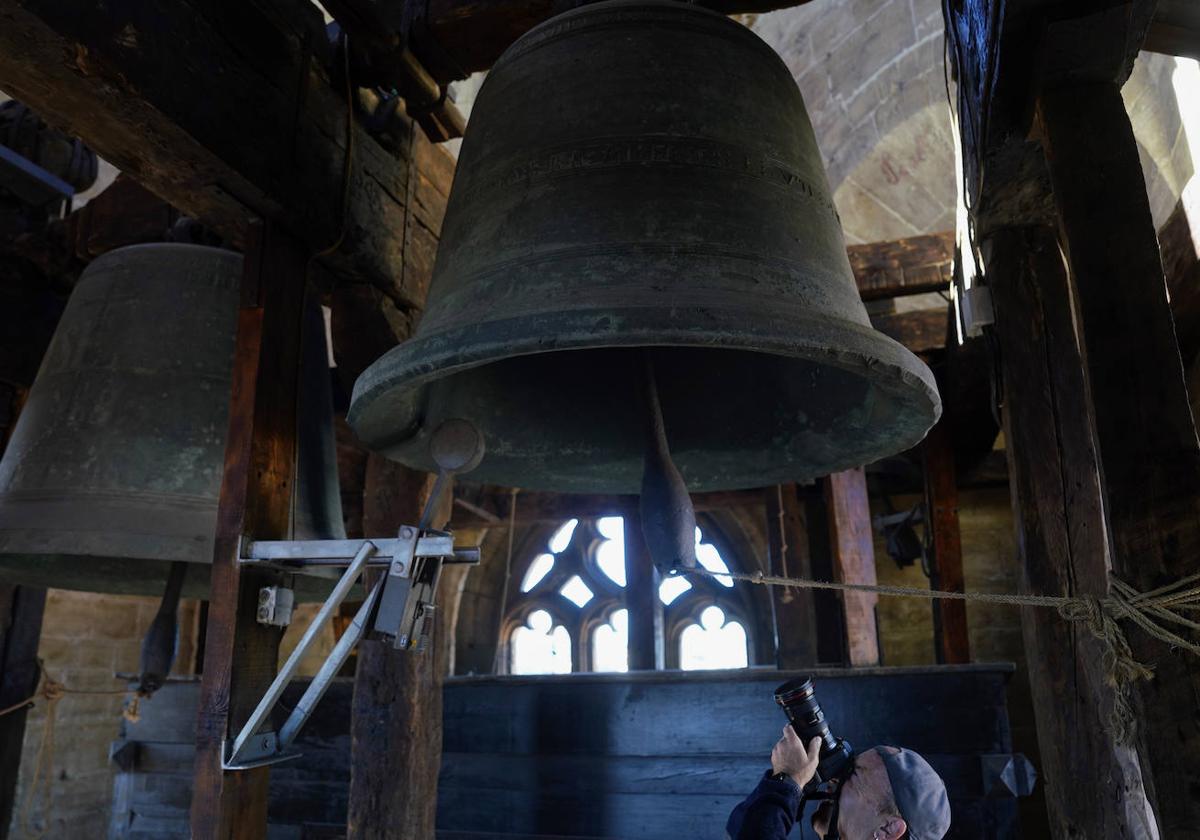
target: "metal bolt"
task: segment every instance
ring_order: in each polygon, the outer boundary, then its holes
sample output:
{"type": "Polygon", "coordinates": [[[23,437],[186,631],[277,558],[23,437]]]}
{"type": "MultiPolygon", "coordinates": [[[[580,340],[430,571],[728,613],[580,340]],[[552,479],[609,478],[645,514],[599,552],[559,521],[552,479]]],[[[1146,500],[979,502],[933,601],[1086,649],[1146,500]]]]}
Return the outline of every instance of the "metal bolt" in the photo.
{"type": "Polygon", "coordinates": [[[406,526],[401,529],[401,536],[405,539],[411,539],[413,535],[413,531],[411,527],[406,526]]]}

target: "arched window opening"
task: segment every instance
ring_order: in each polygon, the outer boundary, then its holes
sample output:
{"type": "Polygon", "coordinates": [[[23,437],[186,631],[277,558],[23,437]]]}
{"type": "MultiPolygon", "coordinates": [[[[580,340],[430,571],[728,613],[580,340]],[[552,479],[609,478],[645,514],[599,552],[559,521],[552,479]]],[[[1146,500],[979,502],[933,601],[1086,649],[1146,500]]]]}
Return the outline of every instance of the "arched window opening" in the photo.
{"type": "Polygon", "coordinates": [[[747,647],[748,640],[745,628],[737,620],[727,620],[724,611],[714,605],[703,610],[698,624],[694,623],[684,629],[680,637],[680,668],[684,670],[743,668],[748,666],[747,647]]]}
{"type": "Polygon", "coordinates": [[[537,556],[530,565],[524,577],[521,587],[521,592],[526,593],[530,591],[549,574],[554,565],[554,556],[544,553],[537,556]]]}
{"type": "MultiPolygon", "coordinates": [[[[507,613],[507,672],[514,674],[560,674],[574,671],[625,672],[629,666],[629,623],[624,518],[616,516],[582,520],[572,519],[555,528],[523,567],[515,568],[521,583],[507,613]]],[[[702,577],[673,575],[658,582],[656,610],[660,610],[668,668],[735,668],[749,665],[748,628],[744,621],[749,602],[745,586],[728,577],[702,577]]],[[[732,570],[716,544],[698,527],[696,531],[696,558],[704,568],[719,575],[732,570]]]]}
{"type": "Polygon", "coordinates": [[[572,672],[571,637],[566,628],[561,625],[555,626],[553,618],[546,610],[537,610],[529,614],[525,625],[516,627],[511,636],[510,649],[510,674],[565,674],[572,672]]]}
{"type": "Polygon", "coordinates": [[[616,611],[609,617],[609,621],[597,627],[593,633],[592,670],[598,672],[628,672],[628,609],[621,609],[616,611]]]}
{"type": "Polygon", "coordinates": [[[618,586],[626,587],[626,577],[624,531],[624,521],[622,517],[604,517],[596,521],[596,528],[603,540],[596,549],[596,563],[602,572],[618,586]]]}

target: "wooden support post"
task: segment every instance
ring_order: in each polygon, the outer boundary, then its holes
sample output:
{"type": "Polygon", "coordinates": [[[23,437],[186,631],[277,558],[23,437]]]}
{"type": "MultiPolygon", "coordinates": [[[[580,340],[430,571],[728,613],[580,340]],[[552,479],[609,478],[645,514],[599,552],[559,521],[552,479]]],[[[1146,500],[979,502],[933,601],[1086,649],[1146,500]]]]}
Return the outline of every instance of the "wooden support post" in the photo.
{"type": "MultiPolygon", "coordinates": [[[[794,483],[765,488],[764,493],[766,509],[770,574],[794,577],[813,577],[810,559],[808,527],[803,504],[794,483]]],[[[817,620],[813,590],[771,587],[776,641],[776,666],[781,669],[800,669],[814,666],[818,660],[817,620]]]]}
{"type": "MultiPolygon", "coordinates": [[[[454,629],[445,625],[445,611],[440,609],[435,635],[425,653],[397,651],[387,641],[367,640],[360,642],[351,720],[352,753],[347,840],[402,840],[434,837],[442,736],[442,687],[449,648],[440,637],[454,629]]],[[[416,525],[433,486],[433,476],[408,469],[373,453],[368,459],[364,504],[364,532],[371,535],[394,534],[402,524],[416,525]]],[[[452,490],[448,487],[433,525],[438,526],[447,518],[452,490]]],[[[439,587],[439,602],[444,597],[445,587],[439,587]]]]}
{"type": "MultiPolygon", "coordinates": [[[[0,709],[8,708],[32,696],[37,689],[40,679],[37,655],[46,595],[45,589],[22,586],[0,585],[0,709]]],[[[13,815],[27,713],[26,709],[19,709],[0,717],[0,840],[7,837],[13,815]]]]}
{"type": "MultiPolygon", "coordinates": [[[[832,474],[824,482],[833,559],[833,580],[843,583],[876,584],[876,577],[870,513],[865,474],[862,468],[832,474]]],[[[878,665],[880,661],[875,610],[877,596],[872,593],[847,593],[842,596],[845,614],[847,664],[854,666],[878,665]]]]}
{"type": "MultiPolygon", "coordinates": [[[[1074,329],[1065,268],[1052,229],[1002,230],[984,244],[989,286],[993,297],[1004,387],[1004,422],[1023,593],[1053,596],[1104,596],[1107,569],[1101,495],[1085,376],[1074,329]]],[[[1022,608],[1022,623],[1051,832],[1054,837],[1148,837],[1143,791],[1135,752],[1117,744],[1105,728],[1113,697],[1102,672],[1102,648],[1085,627],[1064,620],[1053,610],[1022,608]]]]}
{"type": "Polygon", "coordinates": [[[624,533],[628,622],[628,670],[651,670],[664,668],[664,646],[661,602],[658,596],[658,574],[651,561],[642,530],[640,514],[634,505],[624,517],[624,533]]]}
{"type": "MultiPolygon", "coordinates": [[[[1156,236],[1132,128],[1117,83],[1106,81],[1047,88],[1038,98],[1037,113],[1076,299],[1091,393],[1114,574],[1144,592],[1200,572],[1200,447],[1189,405],[1156,236]]],[[[1146,790],[1163,837],[1200,839],[1200,661],[1186,652],[1173,650],[1131,626],[1127,628],[1134,655],[1154,668],[1154,679],[1137,683],[1138,747],[1146,790]]]]}
{"type": "Polygon", "coordinates": [[[246,254],[234,356],[232,397],[214,549],[210,603],[197,726],[197,745],[191,823],[193,839],[266,837],[268,767],[247,771],[225,771],[221,763],[226,739],[237,734],[276,672],[281,631],[255,622],[259,587],[278,582],[281,576],[260,571],[240,571],[237,560],[239,541],[244,534],[258,539],[285,539],[290,523],[303,303],[308,254],[297,241],[272,228],[255,227],[246,254]]]}
{"type": "MultiPolygon", "coordinates": [[[[922,446],[925,467],[927,523],[932,532],[933,552],[930,565],[930,588],[958,592],[965,591],[961,537],[958,516],[958,497],[952,435],[947,417],[943,416],[930,432],[922,446]]],[[[968,626],[965,601],[933,600],[932,604],[936,661],[940,664],[961,664],[970,662],[968,626]]]]}

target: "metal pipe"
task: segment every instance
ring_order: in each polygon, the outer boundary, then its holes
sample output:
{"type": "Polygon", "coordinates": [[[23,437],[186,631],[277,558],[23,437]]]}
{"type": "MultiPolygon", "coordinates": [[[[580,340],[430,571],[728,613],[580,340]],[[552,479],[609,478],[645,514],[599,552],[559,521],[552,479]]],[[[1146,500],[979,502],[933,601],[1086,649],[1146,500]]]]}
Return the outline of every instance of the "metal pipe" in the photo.
{"type": "Polygon", "coordinates": [[[365,633],[367,623],[382,590],[383,582],[382,577],[372,589],[352,620],[280,730],[279,735],[279,747],[281,751],[290,745],[309,718],[333,679],[340,670],[354,647],[365,633]]]}

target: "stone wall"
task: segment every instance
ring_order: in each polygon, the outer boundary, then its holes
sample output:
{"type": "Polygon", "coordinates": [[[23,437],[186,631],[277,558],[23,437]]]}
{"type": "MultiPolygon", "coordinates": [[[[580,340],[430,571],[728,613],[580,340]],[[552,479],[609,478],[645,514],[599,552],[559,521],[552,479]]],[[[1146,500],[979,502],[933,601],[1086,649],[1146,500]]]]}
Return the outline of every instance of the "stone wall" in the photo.
{"type": "MultiPolygon", "coordinates": [[[[847,239],[850,243],[883,241],[953,228],[956,196],[954,146],[943,61],[943,25],[940,0],[813,0],[805,5],[756,16],[747,21],[752,30],[777,50],[793,74],[804,97],[847,239]]],[[[1156,224],[1162,225],[1194,168],[1180,125],[1179,106],[1172,84],[1174,58],[1142,52],[1122,92],[1140,149],[1156,224]]]]}
{"type": "MultiPolygon", "coordinates": [[[[112,798],[114,769],[108,759],[110,744],[116,739],[127,694],[80,694],[70,693],[57,703],[54,726],[54,750],[50,768],[50,824],[44,822],[45,801],[40,790],[29,812],[33,830],[46,826],[46,838],[99,838],[107,835],[112,798]]],[[[138,670],[141,641],[158,608],[158,598],[108,595],[49,589],[39,649],[47,674],[70,689],[107,692],[123,690],[127,683],[114,677],[118,673],[132,674],[138,670]]],[[[22,752],[17,811],[9,834],[21,838],[20,815],[38,762],[45,732],[46,702],[40,700],[28,716],[22,752]]],[[[198,601],[184,601],[180,608],[180,638],[173,678],[186,679],[195,673],[198,601]]],[[[319,605],[299,604],[281,646],[281,661],[290,654],[319,605]]],[[[300,676],[313,676],[335,641],[332,626],[327,626],[301,664],[300,676]]]]}
{"type": "MultiPolygon", "coordinates": [[[[49,766],[49,810],[40,789],[28,813],[31,829],[46,828],[46,838],[100,838],[107,834],[112,794],[113,768],[108,759],[109,744],[116,738],[126,697],[122,694],[67,694],[56,705],[53,729],[53,754],[46,737],[46,701],[40,699],[28,715],[22,752],[16,811],[10,833],[14,837],[24,837],[20,824],[31,781],[38,767],[40,749],[43,771],[49,766]]],[[[111,692],[123,689],[127,684],[114,677],[119,672],[137,672],[142,637],[159,607],[156,598],[105,595],[53,589],[48,592],[39,651],[47,674],[73,691],[111,692]]],[[[176,674],[191,674],[195,657],[196,602],[183,602],[180,612],[180,640],[176,674]]]]}

